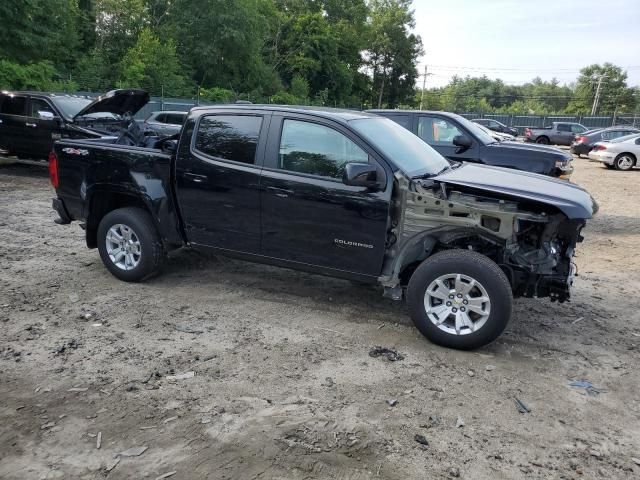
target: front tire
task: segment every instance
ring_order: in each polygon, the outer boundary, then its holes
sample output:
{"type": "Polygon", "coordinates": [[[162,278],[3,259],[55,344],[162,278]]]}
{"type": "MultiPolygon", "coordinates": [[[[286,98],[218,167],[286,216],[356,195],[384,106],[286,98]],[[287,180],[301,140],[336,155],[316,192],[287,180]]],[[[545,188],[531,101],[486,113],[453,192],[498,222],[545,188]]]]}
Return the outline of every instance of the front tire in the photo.
{"type": "Polygon", "coordinates": [[[106,268],[118,279],[129,282],[137,282],[145,279],[157,272],[161,265],[164,254],[163,246],[152,219],[147,212],[139,208],[127,207],[109,212],[100,222],[97,233],[99,254],[106,268]]]}
{"type": "Polygon", "coordinates": [[[636,160],[631,154],[625,153],[618,155],[614,161],[614,167],[618,170],[626,171],[632,169],[635,164],[636,160]]]}
{"type": "Polygon", "coordinates": [[[495,340],[504,330],[511,316],[512,306],[512,292],[510,284],[506,276],[499,266],[487,257],[476,252],[465,250],[447,250],[433,255],[422,262],[410,279],[407,292],[407,302],[412,320],[421,333],[432,342],[446,347],[465,350],[478,348],[495,340]]]}
{"type": "Polygon", "coordinates": [[[550,141],[548,137],[544,136],[537,138],[536,143],[545,145],[549,145],[550,143],[550,141]]]}

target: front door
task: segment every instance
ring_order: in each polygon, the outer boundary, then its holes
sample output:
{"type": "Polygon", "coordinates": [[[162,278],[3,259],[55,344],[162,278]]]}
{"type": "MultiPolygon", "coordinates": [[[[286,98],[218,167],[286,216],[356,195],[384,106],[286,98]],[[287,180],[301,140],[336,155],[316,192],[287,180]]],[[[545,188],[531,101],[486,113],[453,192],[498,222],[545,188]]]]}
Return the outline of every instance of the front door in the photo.
{"type": "Polygon", "coordinates": [[[29,154],[36,159],[46,159],[53,146],[54,141],[61,138],[60,116],[46,100],[32,97],[28,108],[27,123],[30,127],[31,139],[29,143],[29,154]]]}
{"type": "Polygon", "coordinates": [[[273,115],[262,179],[262,253],[267,256],[327,269],[373,276],[380,275],[384,255],[391,190],[391,173],[381,160],[373,157],[364,143],[343,127],[332,122],[299,114],[273,115]],[[361,187],[347,186],[341,181],[345,165],[350,162],[376,164],[381,188],[374,191],[361,187]]]}
{"type": "Polygon", "coordinates": [[[258,253],[260,244],[260,176],[264,147],[264,132],[268,127],[269,115],[248,113],[221,113],[205,114],[186,128],[184,136],[191,139],[191,129],[196,128],[191,144],[181,144],[177,154],[176,167],[177,194],[188,241],[192,243],[248,253],[258,253]]]}
{"type": "Polygon", "coordinates": [[[478,162],[479,144],[464,129],[452,120],[440,117],[427,115],[422,115],[418,117],[417,133],[420,138],[431,146],[442,155],[447,158],[454,161],[461,161],[478,162]],[[460,153],[456,153],[458,147],[453,144],[453,139],[459,135],[464,135],[472,139],[474,145],[460,153]]]}

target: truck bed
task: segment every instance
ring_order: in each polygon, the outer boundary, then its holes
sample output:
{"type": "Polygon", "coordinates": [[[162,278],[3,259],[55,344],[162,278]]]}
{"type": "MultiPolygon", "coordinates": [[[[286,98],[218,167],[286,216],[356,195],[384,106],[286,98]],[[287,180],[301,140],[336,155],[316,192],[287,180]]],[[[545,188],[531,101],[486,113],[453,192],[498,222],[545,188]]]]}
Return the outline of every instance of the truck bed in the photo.
{"type": "Polygon", "coordinates": [[[97,139],[85,140],[62,140],[55,143],[54,150],[58,167],[58,189],[59,197],[64,198],[64,204],[58,208],[62,218],[84,222],[88,230],[97,228],[88,216],[90,211],[94,213],[102,208],[109,208],[112,201],[112,195],[101,195],[102,192],[113,192],[115,188],[122,195],[143,203],[158,223],[163,241],[172,244],[183,244],[183,238],[177,226],[179,224],[171,182],[172,155],[157,148],[153,148],[115,144],[115,136],[97,139]]]}

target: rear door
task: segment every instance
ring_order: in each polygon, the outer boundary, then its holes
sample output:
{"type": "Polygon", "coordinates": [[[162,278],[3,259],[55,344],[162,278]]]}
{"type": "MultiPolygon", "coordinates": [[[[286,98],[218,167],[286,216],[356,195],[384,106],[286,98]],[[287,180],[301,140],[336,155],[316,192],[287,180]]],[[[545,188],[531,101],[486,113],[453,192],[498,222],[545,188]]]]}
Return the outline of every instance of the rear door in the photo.
{"type": "Polygon", "coordinates": [[[380,274],[384,253],[391,192],[391,172],[381,159],[377,158],[365,143],[343,126],[326,119],[293,113],[273,115],[262,179],[262,251],[264,255],[317,267],[375,277],[380,274]],[[345,165],[350,162],[369,163],[377,166],[381,189],[374,191],[366,188],[345,185],[341,180],[345,165]]]}
{"type": "Polygon", "coordinates": [[[31,128],[26,125],[27,121],[26,113],[27,109],[28,98],[23,95],[15,95],[9,94],[4,96],[0,108],[0,148],[8,150],[15,154],[26,154],[31,128]]]}
{"type": "Polygon", "coordinates": [[[571,128],[571,125],[567,123],[558,123],[556,126],[556,131],[554,135],[552,135],[551,141],[556,144],[563,145],[569,145],[573,139],[574,135],[571,128]]]}
{"type": "Polygon", "coordinates": [[[260,173],[264,156],[265,134],[269,123],[270,115],[260,111],[236,112],[224,112],[206,113],[197,118],[190,144],[180,146],[176,162],[176,190],[188,241],[196,244],[249,253],[258,253],[260,245],[260,173]]]}
{"type": "Polygon", "coordinates": [[[451,160],[458,161],[464,161],[479,162],[479,143],[465,129],[456,122],[450,119],[431,115],[419,115],[417,121],[417,135],[442,155],[451,160]],[[459,135],[464,135],[470,138],[473,143],[472,147],[460,153],[456,153],[457,147],[453,143],[453,139],[459,135]]]}

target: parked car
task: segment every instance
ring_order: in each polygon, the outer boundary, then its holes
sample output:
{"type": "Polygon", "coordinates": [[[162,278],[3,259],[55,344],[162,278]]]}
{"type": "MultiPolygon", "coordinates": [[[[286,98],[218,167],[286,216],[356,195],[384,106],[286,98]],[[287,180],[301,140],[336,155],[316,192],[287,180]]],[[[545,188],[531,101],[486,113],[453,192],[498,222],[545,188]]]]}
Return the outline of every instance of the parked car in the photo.
{"type": "Polygon", "coordinates": [[[636,133],[640,133],[640,129],[624,126],[615,126],[611,127],[591,130],[583,133],[575,138],[571,145],[571,152],[579,156],[588,154],[597,142],[608,141],[621,137],[636,133]]]}
{"type": "Polygon", "coordinates": [[[484,119],[472,119],[471,121],[487,128],[493,131],[510,135],[514,137],[517,137],[519,133],[517,129],[512,127],[509,127],[502,123],[496,120],[483,118],[484,119]]]}
{"type": "Polygon", "coordinates": [[[53,146],[54,141],[63,138],[96,138],[119,133],[126,122],[127,116],[133,115],[149,101],[149,94],[141,90],[122,89],[111,91],[95,99],[83,97],[36,92],[10,92],[4,91],[0,93],[0,149],[6,154],[16,155],[23,158],[46,159],[53,146]]]}
{"type": "Polygon", "coordinates": [[[157,272],[167,252],[187,244],[254,261],[380,285],[387,296],[400,301],[405,291],[411,317],[420,331],[434,342],[454,348],[474,348],[492,341],[502,332],[511,316],[512,296],[545,297],[560,301],[568,300],[574,273],[572,258],[582,228],[598,207],[590,195],[577,185],[515,170],[469,164],[450,165],[443,156],[405,129],[390,120],[362,112],[263,105],[229,105],[192,108],[178,140],[160,139],[152,148],[130,147],[99,140],[63,140],[56,142],[49,166],[56,197],[52,202],[62,223],[83,222],[88,248],[97,247],[105,267],[123,281],[140,281],[157,272]]]}
{"type": "Polygon", "coordinates": [[[569,178],[573,170],[571,164],[572,156],[553,147],[512,142],[498,142],[478,125],[456,114],[445,112],[405,110],[370,110],[370,112],[390,119],[414,133],[449,160],[471,162],[516,169],[562,178],[569,178]]]}
{"type": "Polygon", "coordinates": [[[550,144],[561,145],[570,145],[576,135],[584,134],[588,129],[579,123],[565,122],[553,122],[551,126],[540,128],[533,128],[527,127],[524,134],[526,142],[533,142],[546,145],[550,144]]]}
{"type": "Polygon", "coordinates": [[[502,142],[503,141],[516,141],[516,137],[512,135],[504,133],[493,131],[486,127],[478,123],[478,127],[484,131],[494,139],[494,140],[502,142]]]}
{"type": "Polygon", "coordinates": [[[157,111],[152,113],[144,120],[144,130],[159,135],[173,135],[179,133],[181,129],[188,112],[178,111],[157,111]]]}
{"type": "Polygon", "coordinates": [[[607,168],[614,168],[618,170],[629,170],[635,167],[640,167],[638,160],[640,157],[640,134],[633,134],[626,136],[617,138],[607,142],[597,142],[589,153],[589,159],[598,162],[602,162],[607,168]]]}

